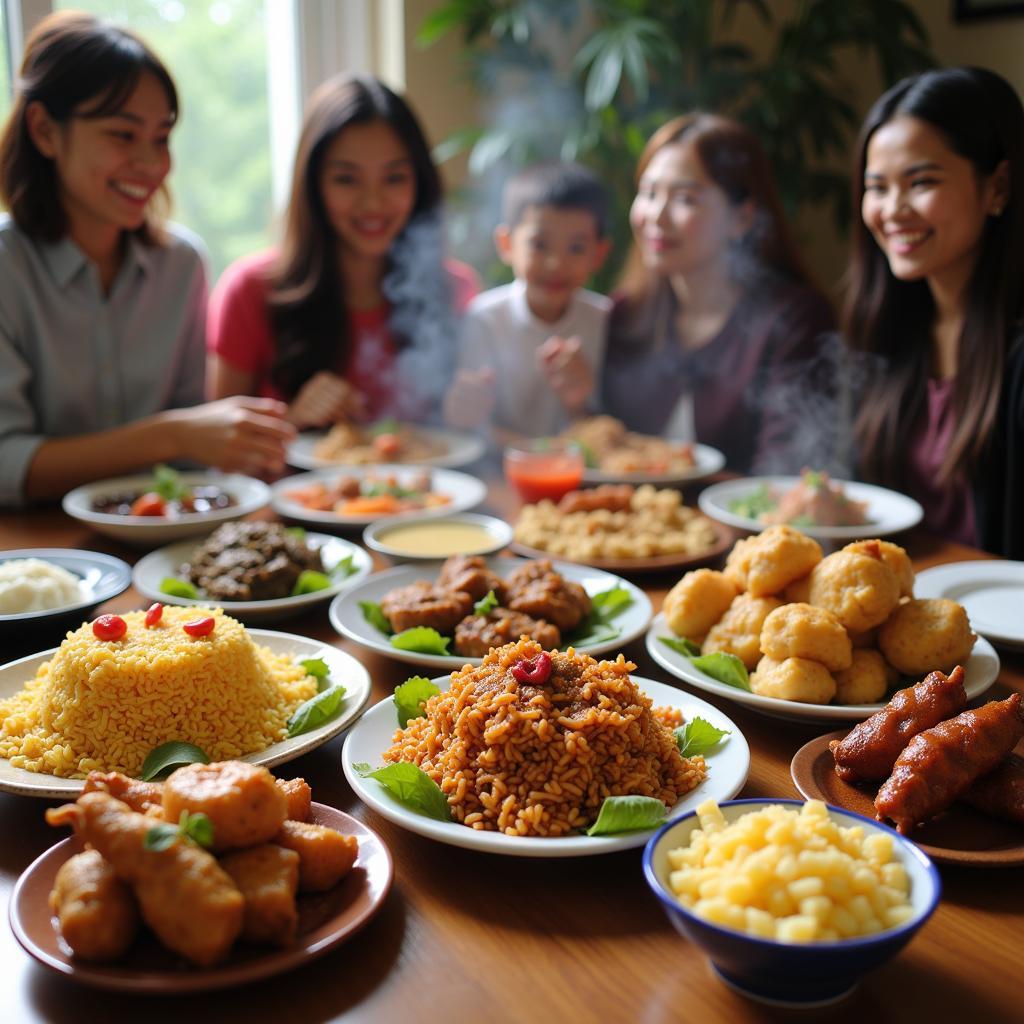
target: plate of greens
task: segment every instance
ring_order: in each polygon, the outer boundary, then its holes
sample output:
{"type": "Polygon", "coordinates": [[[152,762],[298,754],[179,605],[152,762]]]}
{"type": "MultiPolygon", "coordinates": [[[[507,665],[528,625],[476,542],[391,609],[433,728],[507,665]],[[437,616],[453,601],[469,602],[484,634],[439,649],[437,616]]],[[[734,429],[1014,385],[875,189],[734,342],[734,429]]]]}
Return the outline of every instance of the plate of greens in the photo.
{"type": "MultiPolygon", "coordinates": [[[[483,657],[459,654],[454,636],[419,627],[395,632],[380,606],[382,599],[392,591],[423,581],[436,582],[441,568],[409,565],[377,573],[340,594],[331,602],[330,622],[338,632],[364,647],[398,660],[443,670],[457,669],[467,664],[479,665],[483,657]]],[[[582,653],[593,655],[619,649],[643,634],[651,618],[652,608],[645,593],[629,581],[607,572],[576,564],[552,562],[552,568],[568,581],[580,584],[591,599],[592,610],[589,616],[575,628],[561,636],[561,647],[573,646],[582,653]]],[[[525,559],[495,557],[486,559],[488,568],[503,578],[516,568],[527,563],[525,559]]],[[[500,602],[484,596],[469,613],[479,615],[500,607],[500,602]]]]}
{"type": "Polygon", "coordinates": [[[338,537],[292,528],[298,538],[320,554],[324,572],[304,570],[294,582],[287,582],[288,593],[284,596],[258,600],[228,600],[220,596],[208,596],[182,570],[202,542],[194,540],[175,543],[152,552],[140,559],[133,569],[133,584],[142,595],[150,600],[179,605],[209,606],[212,602],[233,616],[249,621],[270,621],[288,618],[332,598],[347,588],[356,586],[372,572],[372,558],[362,547],[338,537]]]}
{"type": "MultiPolygon", "coordinates": [[[[686,754],[704,754],[708,776],[671,808],[660,807],[658,824],[619,819],[626,829],[605,835],[582,834],[563,837],[509,836],[501,832],[476,829],[444,818],[447,804],[437,785],[411,763],[402,767],[416,771],[415,780],[392,779],[376,770],[382,765],[382,752],[391,746],[395,730],[401,726],[400,705],[394,697],[380,701],[359,720],[346,737],[342,753],[345,776],[359,798],[383,817],[412,832],[443,843],[486,852],[527,857],[574,857],[602,854],[642,847],[659,824],[693,810],[709,797],[720,802],[735,795],[745,783],[750,761],[749,746],[737,726],[715,707],[672,686],[636,676],[631,677],[656,706],[678,709],[686,724],[678,732],[677,741],[686,754]],[[705,725],[690,725],[699,718],[705,725]]],[[[447,675],[429,682],[443,691],[451,682],[447,675]]]]}

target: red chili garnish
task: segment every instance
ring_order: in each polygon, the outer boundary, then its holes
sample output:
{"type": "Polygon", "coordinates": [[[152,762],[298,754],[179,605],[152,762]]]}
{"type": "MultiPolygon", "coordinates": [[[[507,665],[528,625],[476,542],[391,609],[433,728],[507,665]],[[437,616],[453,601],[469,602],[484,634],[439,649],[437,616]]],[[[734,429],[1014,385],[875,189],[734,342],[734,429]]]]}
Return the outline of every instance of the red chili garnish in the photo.
{"type": "Polygon", "coordinates": [[[161,620],[163,609],[163,605],[158,602],[150,606],[146,613],[144,621],[146,627],[151,627],[155,625],[161,620]]]}
{"type": "Polygon", "coordinates": [[[552,662],[550,656],[544,651],[531,659],[524,659],[513,665],[511,671],[513,675],[519,682],[541,685],[547,681],[552,671],[552,662]]]}
{"type": "Polygon", "coordinates": [[[105,614],[97,618],[92,625],[94,636],[98,639],[104,641],[114,641],[123,638],[127,631],[127,625],[124,619],[117,615],[105,614]]]}
{"type": "Polygon", "coordinates": [[[183,624],[184,631],[191,636],[196,637],[207,636],[213,632],[215,625],[215,619],[209,615],[198,619],[192,620],[183,624]]]}
{"type": "Polygon", "coordinates": [[[137,516],[164,516],[166,512],[166,503],[162,496],[154,492],[146,492],[140,496],[132,503],[131,514],[137,516]]]}

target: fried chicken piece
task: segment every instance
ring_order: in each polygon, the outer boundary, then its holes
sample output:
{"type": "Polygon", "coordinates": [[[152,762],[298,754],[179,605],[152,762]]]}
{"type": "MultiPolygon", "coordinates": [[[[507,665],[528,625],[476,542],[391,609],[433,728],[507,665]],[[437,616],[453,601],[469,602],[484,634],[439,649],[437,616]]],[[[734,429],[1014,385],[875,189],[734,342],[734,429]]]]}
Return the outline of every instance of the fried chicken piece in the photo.
{"type": "Polygon", "coordinates": [[[445,590],[466,592],[475,602],[482,599],[492,590],[501,604],[505,597],[505,583],[495,572],[488,567],[486,562],[481,556],[468,556],[456,555],[448,558],[442,565],[437,583],[438,587],[445,590]]]}
{"type": "Polygon", "coordinates": [[[738,594],[737,584],[721,572],[704,568],[686,573],[669,591],[665,598],[662,609],[669,628],[678,636],[684,637],[696,643],[701,643],[712,627],[722,619],[738,594]]]}
{"type": "Polygon", "coordinates": [[[431,627],[442,635],[450,635],[459,621],[470,613],[473,603],[472,597],[464,591],[451,591],[425,581],[419,581],[391,591],[380,600],[381,609],[394,631],[399,632],[418,626],[431,627]]]}
{"type": "Polygon", "coordinates": [[[145,782],[117,772],[90,771],[86,779],[83,792],[105,792],[126,804],[132,809],[141,813],[153,813],[159,811],[162,818],[163,784],[158,782],[145,782]]]}
{"type": "Polygon", "coordinates": [[[355,836],[344,835],[332,829],[309,822],[288,821],[284,822],[274,840],[275,844],[296,852],[299,857],[299,890],[304,892],[311,891],[325,891],[331,888],[352,869],[358,856],[358,841],[355,836]]]}
{"type": "Polygon", "coordinates": [[[975,780],[992,771],[1024,736],[1024,715],[1019,692],[1003,701],[993,701],[976,710],[969,710],[914,736],[896,760],[892,774],[880,788],[874,802],[878,818],[892,820],[901,834],[906,834],[915,826],[936,816],[966,792],[975,780]]]}
{"type": "Polygon", "coordinates": [[[114,870],[95,849],[89,849],[72,857],[59,868],[49,899],[50,908],[58,918],[60,935],[79,959],[95,962],[107,962],[119,959],[130,946],[138,929],[139,919],[137,904],[129,886],[118,878],[114,870]]]}
{"type": "Polygon", "coordinates": [[[836,774],[846,782],[877,781],[888,778],[897,759],[912,737],[961,711],[967,704],[963,669],[958,665],[948,677],[941,672],[933,672],[914,686],[897,691],[884,707],[859,724],[841,741],[832,740],[829,746],[835,760],[836,774]]]}
{"type": "Polygon", "coordinates": [[[295,898],[298,884],[300,859],[297,852],[272,844],[264,844],[227,854],[220,861],[221,866],[234,881],[245,900],[244,920],[241,937],[248,942],[287,946],[294,942],[298,923],[298,914],[295,898]]]}
{"type": "Polygon", "coordinates": [[[206,814],[213,826],[212,849],[218,852],[230,849],[247,847],[270,841],[279,829],[287,814],[288,799],[266,768],[239,761],[227,761],[207,764],[189,764],[173,772],[164,785],[163,800],[164,816],[168,821],[177,822],[182,811],[206,814]]]}
{"type": "Polygon", "coordinates": [[[1024,825],[1024,759],[1012,752],[993,770],[975,781],[963,796],[963,801],[990,816],[1018,824],[1024,825]]]}
{"type": "Polygon", "coordinates": [[[566,580],[558,573],[554,571],[550,560],[545,559],[524,564],[513,571],[507,578],[508,608],[552,623],[563,632],[572,631],[591,611],[591,600],[581,585],[566,580]]]}
{"type": "Polygon", "coordinates": [[[456,654],[466,657],[484,657],[491,648],[502,646],[525,635],[537,641],[546,650],[557,648],[561,643],[561,634],[558,628],[542,619],[535,619],[523,613],[498,606],[484,616],[468,616],[456,626],[454,648],[456,654]]]}
{"type": "Polygon", "coordinates": [[[143,919],[165,946],[199,966],[208,966],[223,960],[242,929],[245,902],[237,888],[210,853],[180,838],[163,850],[146,849],[144,842],[147,833],[154,824],[152,818],[134,811],[105,792],[82,794],[77,803],[47,810],[46,821],[53,826],[71,824],[76,833],[100,853],[121,879],[131,885],[139,904],[143,919]]]}
{"type": "Polygon", "coordinates": [[[286,819],[300,821],[310,821],[312,796],[310,787],[302,777],[288,780],[275,779],[276,786],[285,794],[287,801],[286,819]]]}
{"type": "Polygon", "coordinates": [[[567,492],[559,501],[557,506],[562,515],[577,512],[588,512],[602,509],[614,512],[625,512],[630,510],[635,489],[629,485],[618,485],[604,484],[594,488],[567,492]]]}

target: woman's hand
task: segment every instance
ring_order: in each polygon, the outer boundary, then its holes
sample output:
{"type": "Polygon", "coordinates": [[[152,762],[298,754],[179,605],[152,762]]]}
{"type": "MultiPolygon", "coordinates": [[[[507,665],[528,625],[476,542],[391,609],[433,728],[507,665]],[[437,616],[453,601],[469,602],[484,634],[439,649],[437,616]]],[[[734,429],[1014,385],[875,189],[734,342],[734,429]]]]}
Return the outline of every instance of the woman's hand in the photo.
{"type": "Polygon", "coordinates": [[[329,426],[339,421],[347,421],[361,419],[366,410],[366,397],[338,375],[328,371],[320,371],[305,383],[287,410],[287,417],[299,430],[329,426]]]}
{"type": "Polygon", "coordinates": [[[549,385],[558,397],[566,411],[572,415],[581,412],[590,398],[595,384],[593,371],[582,350],[580,337],[574,335],[568,339],[553,335],[537,350],[537,362],[549,385]]]}
{"type": "Polygon", "coordinates": [[[296,436],[296,428],[285,419],[287,408],[284,403],[271,399],[236,396],[167,414],[170,427],[176,432],[178,455],[220,468],[258,476],[276,475],[284,470],[286,445],[296,436]]]}
{"type": "Polygon", "coordinates": [[[493,412],[496,399],[495,373],[492,369],[485,367],[478,370],[463,369],[457,372],[453,382],[446,393],[444,401],[444,420],[452,427],[465,430],[474,429],[481,426],[489,420],[493,412]]]}

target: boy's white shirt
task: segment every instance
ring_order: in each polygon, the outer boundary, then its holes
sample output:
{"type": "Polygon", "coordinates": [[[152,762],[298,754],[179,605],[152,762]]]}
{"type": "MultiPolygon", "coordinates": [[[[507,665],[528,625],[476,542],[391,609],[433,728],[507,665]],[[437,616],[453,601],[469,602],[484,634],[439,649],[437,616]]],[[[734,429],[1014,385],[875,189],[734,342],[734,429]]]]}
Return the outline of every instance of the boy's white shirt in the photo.
{"type": "MultiPolygon", "coordinates": [[[[572,296],[565,314],[556,323],[547,323],[534,316],[527,303],[524,283],[515,281],[477,295],[468,306],[462,324],[458,368],[463,369],[492,368],[495,374],[496,401],[492,422],[494,426],[538,437],[557,433],[568,425],[569,419],[560,400],[548,385],[538,365],[537,351],[550,336],[579,337],[582,352],[593,372],[596,392],[604,357],[608,318],[612,304],[610,298],[579,288],[572,296]]],[[[595,406],[596,393],[589,406],[595,406]]]]}

